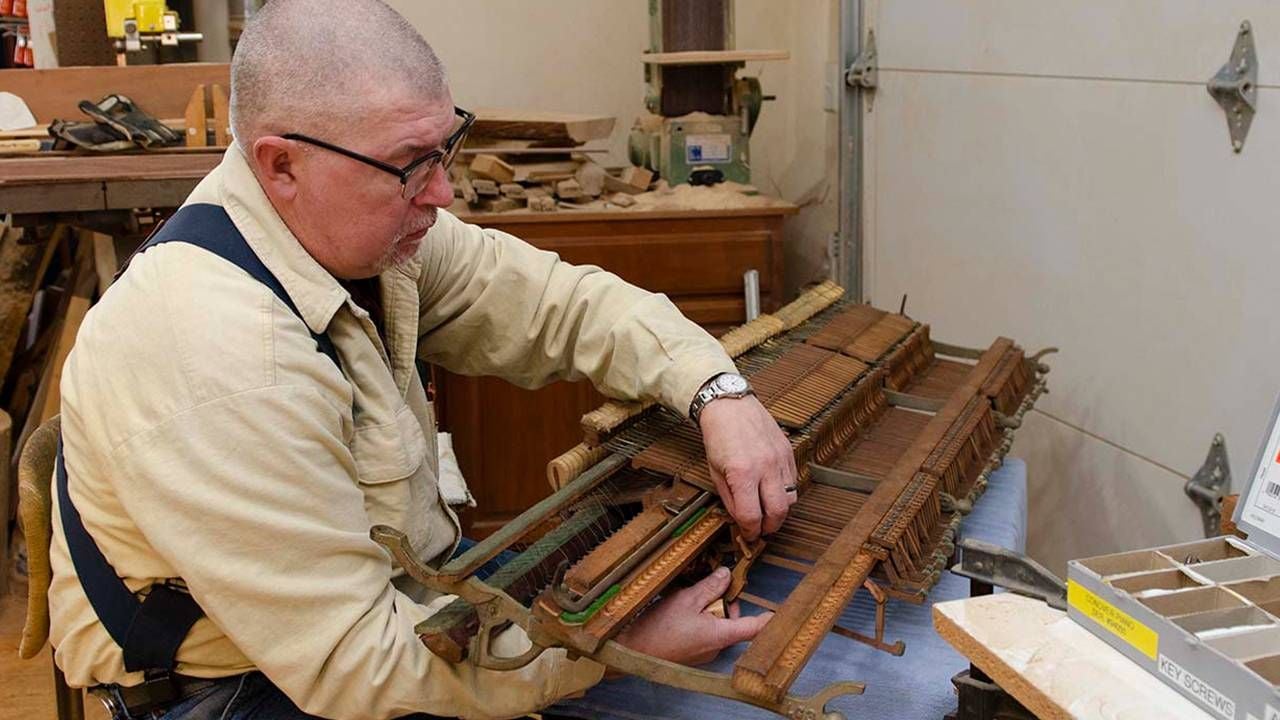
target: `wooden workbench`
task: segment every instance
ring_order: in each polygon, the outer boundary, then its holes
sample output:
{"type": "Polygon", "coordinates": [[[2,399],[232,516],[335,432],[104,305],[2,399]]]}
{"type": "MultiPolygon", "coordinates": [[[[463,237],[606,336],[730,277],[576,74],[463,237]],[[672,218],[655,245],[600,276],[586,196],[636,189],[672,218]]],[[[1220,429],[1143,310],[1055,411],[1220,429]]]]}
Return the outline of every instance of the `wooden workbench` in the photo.
{"type": "Polygon", "coordinates": [[[943,638],[1039,718],[1050,719],[1084,718],[1104,720],[1133,720],[1153,718],[1164,720],[1214,720],[1211,716],[1067,617],[1066,613],[1049,607],[1041,601],[1010,593],[1003,593],[936,604],[933,609],[934,627],[943,638]]]}
{"type": "Polygon", "coordinates": [[[69,155],[23,158],[0,158],[0,213],[37,214],[178,207],[205,175],[221,161],[221,152],[168,152],[149,154],[69,155]]]}

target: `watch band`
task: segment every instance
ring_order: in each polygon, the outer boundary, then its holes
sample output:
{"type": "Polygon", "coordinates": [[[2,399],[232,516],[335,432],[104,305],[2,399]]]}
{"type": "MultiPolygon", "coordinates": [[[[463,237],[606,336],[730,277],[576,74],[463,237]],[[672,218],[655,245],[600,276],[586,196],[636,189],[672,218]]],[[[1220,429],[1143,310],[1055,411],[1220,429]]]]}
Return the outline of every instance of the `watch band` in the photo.
{"type": "Polygon", "coordinates": [[[739,398],[755,394],[747,380],[739,374],[725,372],[712,377],[699,389],[690,405],[689,414],[690,419],[697,425],[700,421],[700,415],[705,406],[714,400],[722,398],[739,398]]]}

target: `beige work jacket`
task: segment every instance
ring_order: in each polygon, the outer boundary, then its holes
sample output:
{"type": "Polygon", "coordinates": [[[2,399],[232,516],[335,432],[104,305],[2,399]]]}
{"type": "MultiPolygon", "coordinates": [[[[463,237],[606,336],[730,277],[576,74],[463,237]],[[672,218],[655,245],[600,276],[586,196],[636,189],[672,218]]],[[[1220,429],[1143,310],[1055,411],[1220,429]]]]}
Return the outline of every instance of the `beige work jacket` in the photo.
{"type": "MultiPolygon", "coordinates": [[[[335,718],[388,718],[412,712],[478,717],[514,716],[590,687],[604,674],[601,665],[550,650],[520,671],[498,672],[444,662],[424,648],[413,627],[451,598],[431,596],[404,576],[368,535],[371,525],[385,523],[404,530],[422,559],[440,559],[456,547],[459,523],[437,490],[436,422],[414,365],[417,357],[462,374],[492,374],[529,388],[557,379],[588,379],[609,396],[652,397],[673,408],[686,409],[698,387],[712,375],[735,368],[714,339],[680,315],[667,298],[631,286],[599,268],[570,265],[509,235],[467,224],[442,210],[414,260],[381,274],[386,346],[363,308],[301,246],[271,206],[241,152],[234,145],[187,201],[219,204],[296,303],[301,320],[265,286],[213,254],[183,243],[160,244],[141,255],[87,315],[61,377],[62,423],[71,495],[89,532],[129,589],[142,592],[161,579],[182,578],[205,613],[178,651],[179,673],[213,678],[258,669],[308,713],[335,718]],[[308,330],[330,334],[341,360],[341,370],[318,350],[308,330]]],[[[121,651],[99,623],[78,582],[59,521],[55,522],[50,603],[57,662],[75,686],[142,680],[124,671],[121,651]]],[[[516,628],[497,640],[502,653],[516,653],[528,640],[516,628]]],[[[526,482],[541,482],[543,468],[530,467],[526,482]]]]}

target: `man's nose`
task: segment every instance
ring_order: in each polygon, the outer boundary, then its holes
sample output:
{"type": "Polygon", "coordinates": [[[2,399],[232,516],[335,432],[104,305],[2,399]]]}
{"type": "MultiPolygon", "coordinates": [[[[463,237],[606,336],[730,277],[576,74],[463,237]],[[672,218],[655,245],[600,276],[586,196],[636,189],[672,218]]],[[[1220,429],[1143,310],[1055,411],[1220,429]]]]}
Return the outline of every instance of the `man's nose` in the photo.
{"type": "Polygon", "coordinates": [[[452,204],[454,197],[453,187],[448,177],[448,171],[443,168],[437,168],[432,171],[432,176],[423,191],[414,196],[411,201],[415,206],[423,207],[432,206],[446,209],[452,204]]]}

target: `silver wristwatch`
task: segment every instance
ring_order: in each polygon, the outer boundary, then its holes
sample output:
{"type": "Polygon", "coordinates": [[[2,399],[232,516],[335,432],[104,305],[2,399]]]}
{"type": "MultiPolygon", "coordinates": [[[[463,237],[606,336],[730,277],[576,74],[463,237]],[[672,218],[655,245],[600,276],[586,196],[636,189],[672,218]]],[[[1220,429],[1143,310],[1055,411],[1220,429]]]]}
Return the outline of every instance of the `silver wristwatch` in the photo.
{"type": "Polygon", "coordinates": [[[706,382],[696,394],[691,404],[689,414],[691,419],[697,424],[701,412],[705,406],[713,400],[721,398],[740,398],[755,394],[746,378],[738,374],[725,372],[715,376],[706,382]]]}

